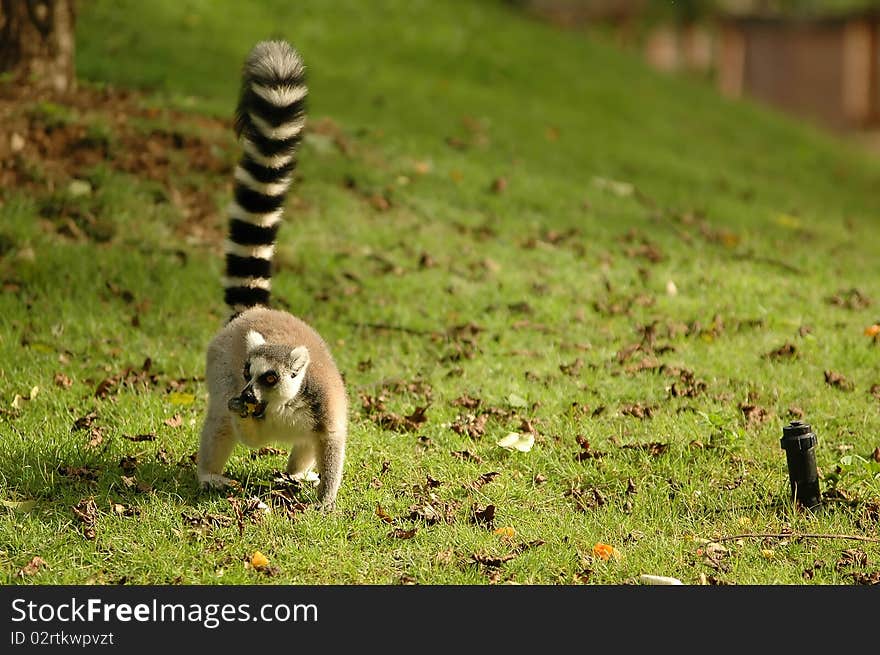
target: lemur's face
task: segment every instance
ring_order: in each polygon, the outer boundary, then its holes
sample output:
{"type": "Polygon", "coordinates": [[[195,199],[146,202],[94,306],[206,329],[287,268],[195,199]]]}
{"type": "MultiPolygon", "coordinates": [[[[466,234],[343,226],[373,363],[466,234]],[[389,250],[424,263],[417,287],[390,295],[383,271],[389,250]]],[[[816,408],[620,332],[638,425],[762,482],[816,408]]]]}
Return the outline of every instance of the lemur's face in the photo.
{"type": "Polygon", "coordinates": [[[250,349],[242,373],[244,387],[238,396],[229,401],[228,408],[243,417],[265,418],[267,414],[276,414],[284,411],[285,407],[299,394],[309,363],[309,352],[304,346],[294,347],[268,344],[264,342],[250,349]]]}

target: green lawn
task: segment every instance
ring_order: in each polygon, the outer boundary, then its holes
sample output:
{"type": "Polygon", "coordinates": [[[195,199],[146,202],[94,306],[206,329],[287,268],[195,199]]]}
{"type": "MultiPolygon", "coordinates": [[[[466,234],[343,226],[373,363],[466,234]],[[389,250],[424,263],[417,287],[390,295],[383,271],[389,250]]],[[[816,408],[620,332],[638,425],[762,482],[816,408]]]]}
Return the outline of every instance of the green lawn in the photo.
{"type": "MultiPolygon", "coordinates": [[[[495,2],[150,2],[91,0],[78,14],[77,67],[91,105],[25,99],[1,137],[18,128],[69,141],[51,160],[17,158],[18,183],[0,188],[0,575],[3,583],[228,583],[481,584],[493,582],[622,584],[648,574],[676,576],[686,583],[853,584],[880,580],[880,349],[865,330],[879,321],[880,161],[809,128],[753,106],[725,101],[703,84],[651,73],[635,58],[579,35],[533,23],[495,2]],[[227,471],[244,485],[232,493],[200,492],[193,463],[204,406],[203,351],[227,315],[221,292],[223,217],[236,151],[230,128],[241,62],[254,42],[275,35],[292,41],[307,62],[310,90],[310,127],[281,235],[274,289],[276,302],[313,323],[331,346],[349,387],[352,409],[346,471],[335,514],[303,508],[315,495],[283,480],[284,452],[236,450],[227,471]],[[817,457],[827,502],[814,513],[791,507],[780,430],[801,415],[820,437],[817,457]],[[504,450],[495,443],[511,432],[535,437],[529,452],[504,450]],[[876,541],[806,537],[725,539],[747,533],[863,536],[876,541]],[[257,571],[248,562],[257,550],[270,562],[257,571]]],[[[36,152],[27,131],[23,154],[36,152]]]]}

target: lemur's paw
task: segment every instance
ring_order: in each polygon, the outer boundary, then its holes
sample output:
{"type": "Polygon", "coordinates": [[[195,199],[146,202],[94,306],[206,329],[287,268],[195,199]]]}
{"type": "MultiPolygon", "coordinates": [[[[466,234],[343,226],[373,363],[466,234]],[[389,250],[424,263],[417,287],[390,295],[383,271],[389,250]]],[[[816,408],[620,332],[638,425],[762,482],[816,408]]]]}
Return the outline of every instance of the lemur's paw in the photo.
{"type": "Polygon", "coordinates": [[[199,480],[201,488],[207,490],[212,489],[239,488],[241,487],[240,483],[234,480],[218,474],[212,474],[204,473],[199,475],[199,480]]]}
{"type": "Polygon", "coordinates": [[[309,470],[308,471],[289,474],[291,478],[305,486],[309,485],[316,486],[320,483],[320,477],[315,471],[309,470]]]}
{"type": "Polygon", "coordinates": [[[322,502],[319,501],[316,505],[317,510],[323,513],[330,513],[334,511],[336,507],[336,503],[335,499],[333,500],[326,500],[322,502]]]}

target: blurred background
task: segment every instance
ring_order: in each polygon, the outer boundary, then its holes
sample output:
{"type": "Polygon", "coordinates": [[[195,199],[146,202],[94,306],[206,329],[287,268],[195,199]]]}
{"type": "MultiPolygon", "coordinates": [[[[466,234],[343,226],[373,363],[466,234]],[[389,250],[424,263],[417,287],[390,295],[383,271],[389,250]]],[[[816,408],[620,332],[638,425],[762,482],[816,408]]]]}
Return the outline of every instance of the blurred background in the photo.
{"type": "Polygon", "coordinates": [[[736,98],[747,96],[840,133],[852,135],[880,152],[880,1],[871,0],[509,0],[512,4],[535,16],[568,28],[605,32],[619,46],[639,52],[652,67],[661,71],[703,77],[725,96],[736,98]]]}

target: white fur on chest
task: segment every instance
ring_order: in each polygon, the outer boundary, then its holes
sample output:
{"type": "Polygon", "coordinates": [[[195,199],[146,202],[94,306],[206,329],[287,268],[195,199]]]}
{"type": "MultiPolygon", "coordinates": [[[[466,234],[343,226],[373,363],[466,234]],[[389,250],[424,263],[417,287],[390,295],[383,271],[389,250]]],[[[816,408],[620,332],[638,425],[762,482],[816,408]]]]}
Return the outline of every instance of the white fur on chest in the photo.
{"type": "Polygon", "coordinates": [[[258,448],[271,443],[290,443],[305,439],[312,439],[314,423],[311,414],[304,405],[287,406],[282,410],[277,412],[267,411],[263,419],[234,417],[232,421],[235,434],[239,441],[251,448],[258,448]]]}

